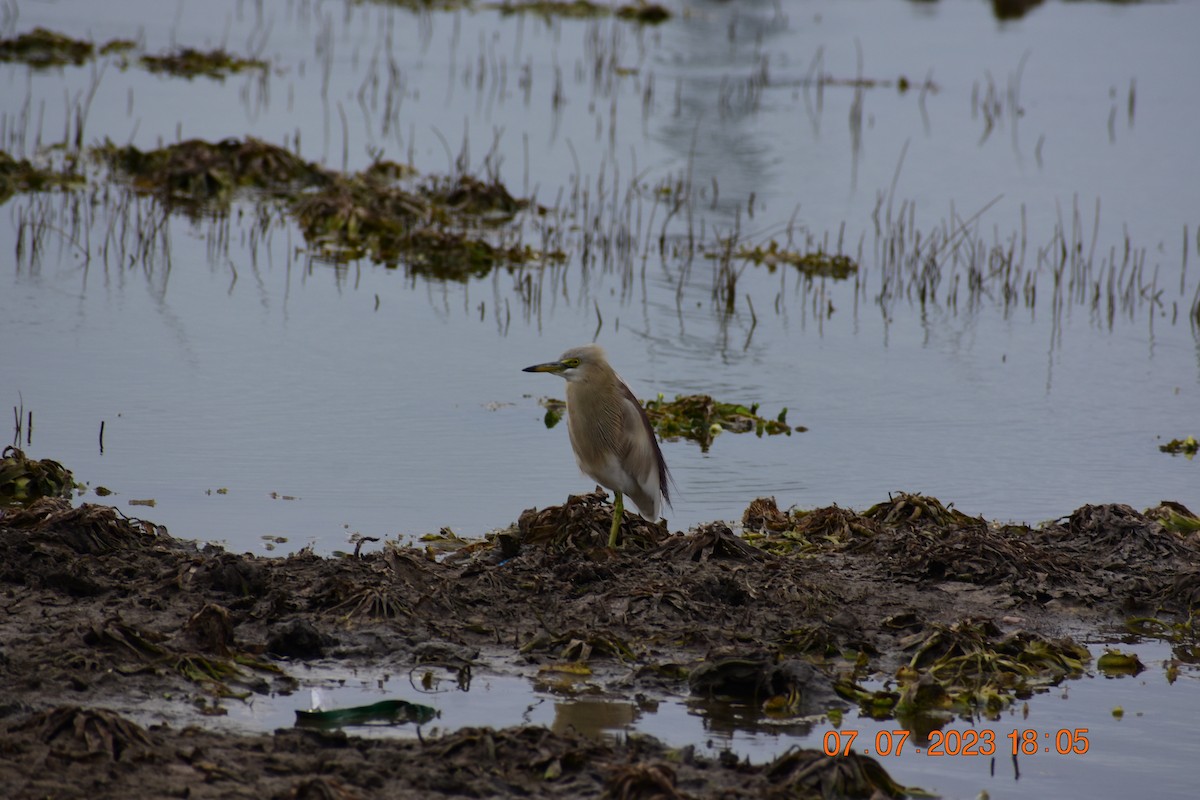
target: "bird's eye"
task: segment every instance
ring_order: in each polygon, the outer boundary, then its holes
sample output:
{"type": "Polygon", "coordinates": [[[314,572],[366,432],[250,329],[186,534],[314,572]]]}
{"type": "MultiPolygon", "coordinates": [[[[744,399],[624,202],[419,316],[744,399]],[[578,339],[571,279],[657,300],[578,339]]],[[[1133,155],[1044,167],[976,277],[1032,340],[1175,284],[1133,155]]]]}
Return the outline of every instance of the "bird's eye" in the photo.
{"type": "Polygon", "coordinates": [[[571,358],[569,359],[565,359],[563,363],[566,367],[571,368],[579,367],[580,361],[578,358],[571,358]]]}

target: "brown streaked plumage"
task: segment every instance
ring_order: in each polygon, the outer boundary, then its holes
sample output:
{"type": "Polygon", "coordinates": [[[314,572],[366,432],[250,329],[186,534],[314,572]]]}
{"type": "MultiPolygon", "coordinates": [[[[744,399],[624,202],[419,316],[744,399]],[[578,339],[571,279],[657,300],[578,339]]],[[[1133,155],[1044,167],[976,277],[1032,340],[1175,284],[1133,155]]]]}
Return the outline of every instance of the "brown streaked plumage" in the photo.
{"type": "Polygon", "coordinates": [[[606,360],[603,349],[593,343],[568,350],[559,360],[527,367],[526,372],[549,372],[560,375],[567,381],[567,411],[569,435],[579,468],[587,475],[614,493],[614,517],[608,546],[615,546],[623,509],[622,495],[628,495],[646,519],[658,521],[663,501],[670,506],[669,482],[670,476],[652,427],[640,403],[606,360]]]}

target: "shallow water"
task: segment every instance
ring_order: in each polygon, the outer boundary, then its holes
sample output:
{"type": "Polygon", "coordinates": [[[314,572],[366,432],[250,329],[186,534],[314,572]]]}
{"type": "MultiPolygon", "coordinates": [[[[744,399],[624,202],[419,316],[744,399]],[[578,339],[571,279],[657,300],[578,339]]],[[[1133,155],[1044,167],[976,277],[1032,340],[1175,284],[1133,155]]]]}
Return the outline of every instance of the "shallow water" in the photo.
{"type": "Polygon", "coordinates": [[[774,494],[782,506],[870,505],[897,489],[931,493],[974,515],[1034,522],[1064,515],[1085,502],[1200,504],[1195,464],[1157,452],[1158,443],[1195,433],[1200,385],[1199,329],[1188,321],[1200,270],[1185,263],[1196,242],[1200,196],[1191,153],[1200,89],[1178,79],[1200,65],[1185,37],[1200,24],[1200,5],[1049,3],[1017,21],[996,22],[987,3],[684,4],[685,14],[660,27],[463,12],[419,14],[371,4],[127,3],[100,13],[88,3],[22,4],[16,29],[42,25],[99,41],[136,35],[150,54],[184,44],[266,57],[273,72],[214,81],[159,77],[103,57],[91,66],[40,71],[0,64],[5,147],[20,155],[63,139],[65,109],[85,106],[82,139],[155,146],[182,138],[254,135],[336,168],[361,169],[375,152],[444,174],[461,154],[474,171],[496,170],[513,191],[565,209],[595,232],[589,261],[529,270],[539,303],[531,305],[508,270],[464,283],[436,281],[362,262],[340,267],[310,261],[298,232],[282,218],[256,229],[250,204],[219,222],[172,217],[157,256],[121,260],[103,244],[113,229],[157,213],[118,195],[94,203],[80,233],[62,196],[13,197],[0,248],[14,253],[24,218],[50,217],[39,257],[22,256],[0,275],[0,332],[4,401],[34,414],[29,452],[62,460],[86,483],[115,490],[118,504],[153,498],[148,515],[178,534],[263,552],[265,535],[325,552],[346,546],[348,533],[407,537],[447,526],[472,536],[592,486],[575,471],[563,429],[544,430],[536,396],[563,396],[559,381],[518,371],[598,334],[617,367],[641,396],[699,392],[780,411],[810,431],[777,440],[723,435],[707,455],[687,441],[663,446],[679,487],[671,525],[737,517],[755,495],[774,494]],[[996,278],[971,296],[966,257],[944,260],[934,303],[920,303],[903,271],[886,265],[874,215],[894,243],[953,229],[981,251],[1016,246],[1019,296],[1006,305],[996,278]],[[710,247],[736,227],[748,245],[811,241],[862,258],[858,281],[802,280],[794,270],[744,266],[729,314],[714,293],[714,260],[678,252],[689,239],[710,247]],[[1091,258],[1055,303],[1057,228],[1091,258]],[[666,227],[658,185],[690,177],[695,203],[666,227]],[[838,85],[856,77],[892,83],[903,74],[914,87],[838,85]],[[624,228],[633,245],[597,251],[624,228]]]}
{"type": "MultiPolygon", "coordinates": [[[[425,733],[506,722],[542,725],[561,732],[571,728],[594,738],[647,733],[674,747],[694,746],[697,754],[713,758],[726,751],[759,765],[793,748],[837,748],[855,731],[854,751],[875,756],[897,782],[950,798],[976,798],[982,790],[994,798],[1076,795],[1082,787],[1104,787],[1104,796],[1123,796],[1151,784],[1163,798],[1185,798],[1195,794],[1191,777],[1173,769],[1190,758],[1190,728],[1172,709],[1193,704],[1200,672],[1185,666],[1174,683],[1167,683],[1164,666],[1172,653],[1163,643],[1143,642],[1119,648],[1136,653],[1148,669],[1139,675],[1108,678],[1095,671],[1014,706],[997,720],[955,721],[941,729],[948,744],[944,755],[928,754],[929,744],[911,733],[897,752],[878,755],[874,744],[900,743],[902,726],[894,720],[880,722],[848,712],[836,728],[825,717],[774,719],[751,707],[673,699],[656,703],[588,696],[564,697],[533,688],[527,680],[514,676],[477,674],[464,685],[442,674],[429,690],[419,689],[425,668],[394,673],[382,668],[354,673],[318,669],[295,673],[307,688],[290,696],[254,697],[246,704],[226,703],[230,716],[210,719],[202,724],[264,732],[295,724],[295,710],[346,708],[399,698],[437,708],[439,717],[421,729],[425,733]],[[992,733],[997,755],[967,755],[954,744],[954,731],[961,735],[968,730],[992,733]],[[1010,732],[1037,731],[1038,753],[1012,758],[1010,732]],[[1056,744],[1060,731],[1070,731],[1056,744]]],[[[345,729],[362,736],[417,736],[415,726],[362,725],[345,729]]],[[[1104,653],[1104,645],[1090,645],[1094,658],[1104,653]]],[[[161,719],[147,712],[145,722],[161,719]]]]}

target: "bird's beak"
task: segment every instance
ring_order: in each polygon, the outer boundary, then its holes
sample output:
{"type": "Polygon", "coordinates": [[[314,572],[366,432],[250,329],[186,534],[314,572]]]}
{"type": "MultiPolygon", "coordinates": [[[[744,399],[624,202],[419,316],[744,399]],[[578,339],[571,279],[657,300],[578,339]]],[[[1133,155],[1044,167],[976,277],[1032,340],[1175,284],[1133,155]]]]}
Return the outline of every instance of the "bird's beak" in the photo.
{"type": "Polygon", "coordinates": [[[549,362],[526,367],[522,371],[527,372],[548,372],[555,373],[562,372],[566,367],[560,362],[549,362]]]}

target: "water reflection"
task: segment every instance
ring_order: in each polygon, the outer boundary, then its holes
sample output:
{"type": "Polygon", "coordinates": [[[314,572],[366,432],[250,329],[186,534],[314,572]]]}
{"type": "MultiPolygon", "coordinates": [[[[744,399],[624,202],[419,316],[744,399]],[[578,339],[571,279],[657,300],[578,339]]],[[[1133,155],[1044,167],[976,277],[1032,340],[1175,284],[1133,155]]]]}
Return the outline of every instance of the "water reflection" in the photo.
{"type": "Polygon", "coordinates": [[[751,704],[692,698],[686,702],[689,714],[699,717],[706,732],[717,735],[728,742],[735,740],[738,734],[765,734],[772,737],[781,736],[801,738],[809,736],[819,724],[829,725],[821,715],[799,718],[783,715],[766,714],[760,707],[751,704]]]}
{"type": "Polygon", "coordinates": [[[630,730],[641,717],[641,712],[634,703],[605,700],[580,699],[571,701],[555,701],[554,706],[554,718],[550,728],[557,733],[564,733],[572,730],[588,738],[599,739],[630,730]]]}

